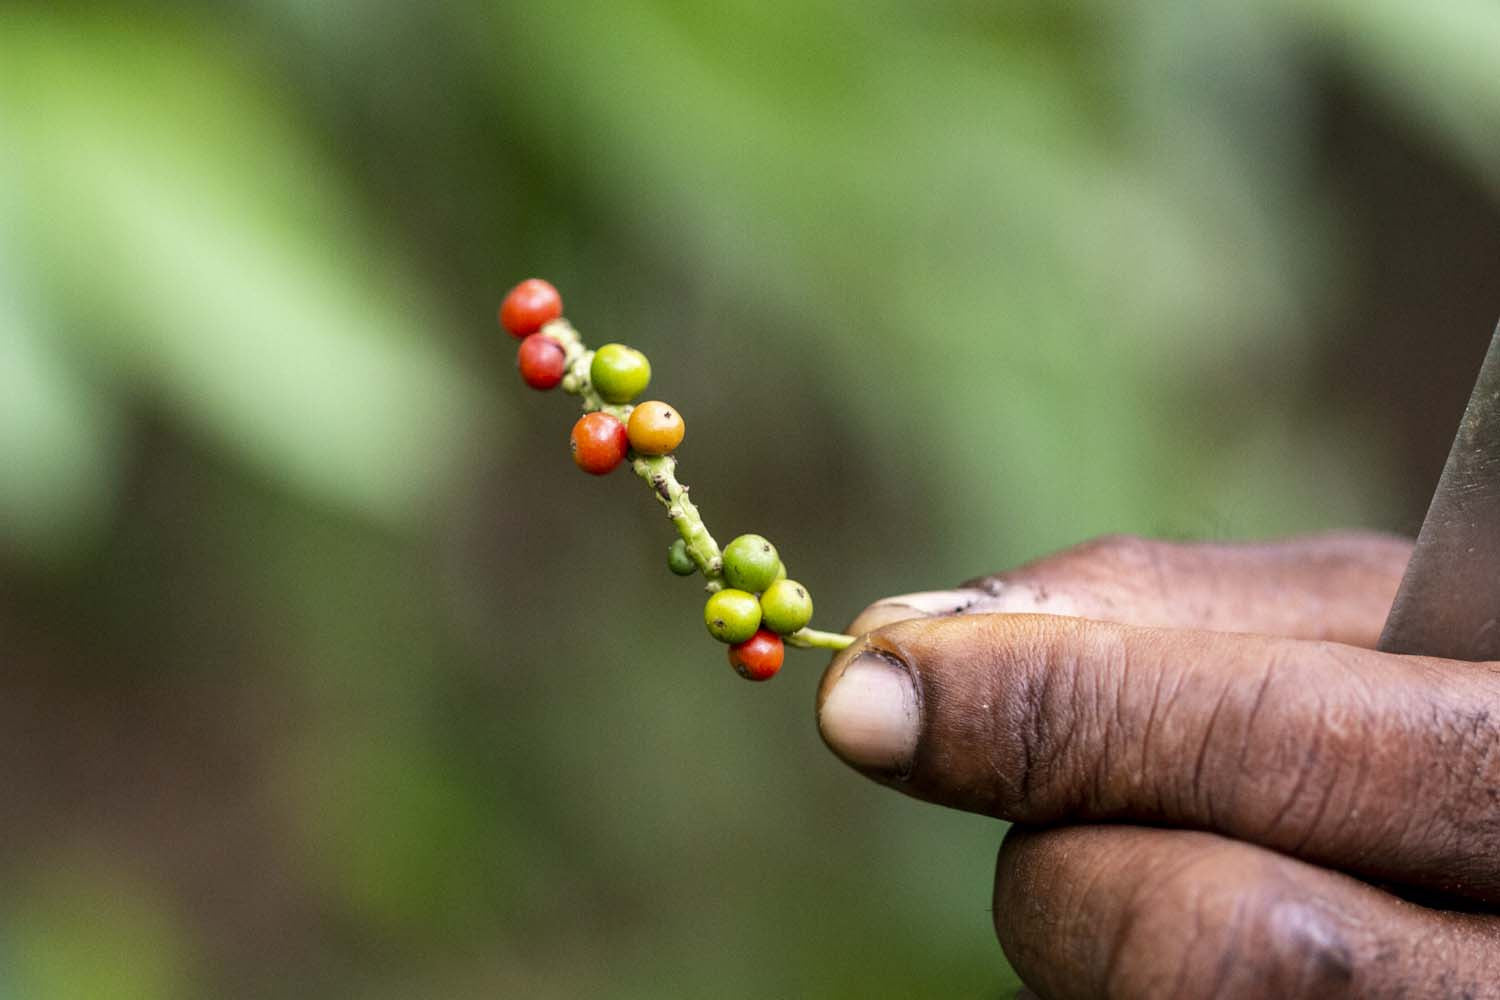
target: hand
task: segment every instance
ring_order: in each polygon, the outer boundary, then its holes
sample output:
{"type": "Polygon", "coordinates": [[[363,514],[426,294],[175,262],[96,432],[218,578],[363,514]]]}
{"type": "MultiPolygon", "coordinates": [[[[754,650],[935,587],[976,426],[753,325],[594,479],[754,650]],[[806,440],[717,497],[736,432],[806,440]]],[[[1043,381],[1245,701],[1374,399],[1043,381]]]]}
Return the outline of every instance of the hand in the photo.
{"type": "Polygon", "coordinates": [[[828,747],[858,771],[907,795],[1015,822],[1000,850],[994,890],[994,925],[1005,953],[1028,986],[1047,998],[1500,997],[1500,664],[1387,655],[1372,651],[1410,551],[1410,543],[1386,537],[1343,535],[1261,545],[1174,544],[1127,538],[1106,538],[959,589],[886,599],[865,610],[848,631],[865,636],[831,663],[818,696],[819,725],[828,747]]]}

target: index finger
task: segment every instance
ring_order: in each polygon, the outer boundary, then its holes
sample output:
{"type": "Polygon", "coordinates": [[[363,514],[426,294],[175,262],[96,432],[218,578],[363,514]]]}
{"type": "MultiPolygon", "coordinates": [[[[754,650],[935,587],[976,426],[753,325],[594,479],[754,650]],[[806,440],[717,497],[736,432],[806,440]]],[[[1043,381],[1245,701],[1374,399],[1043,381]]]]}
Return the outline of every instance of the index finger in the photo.
{"type": "Polygon", "coordinates": [[[1090,541],[1008,571],[978,578],[955,590],[923,592],[881,599],[861,613],[847,630],[855,636],[899,620],[971,613],[1038,613],[1080,617],[1137,626],[1259,633],[1306,639],[1321,639],[1370,648],[1375,645],[1410,555],[1412,542],[1395,536],[1371,533],[1337,533],[1266,542],[1236,543],[1183,543],[1116,535],[1090,541]]]}

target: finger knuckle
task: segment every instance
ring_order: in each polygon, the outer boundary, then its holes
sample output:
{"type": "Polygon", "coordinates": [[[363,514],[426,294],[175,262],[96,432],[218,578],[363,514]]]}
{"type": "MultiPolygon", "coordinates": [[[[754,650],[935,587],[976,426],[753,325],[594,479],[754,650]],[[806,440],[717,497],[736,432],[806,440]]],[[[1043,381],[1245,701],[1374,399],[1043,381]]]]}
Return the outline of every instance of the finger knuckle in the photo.
{"type": "MultiPolygon", "coordinates": [[[[1060,619],[1012,619],[1001,616],[963,626],[968,640],[959,659],[930,632],[911,641],[950,651],[943,669],[922,672],[924,734],[908,787],[920,796],[930,793],[945,804],[1021,822],[1047,822],[1061,817],[1075,797],[1078,760],[1088,758],[1086,724],[1079,706],[1087,700],[1079,682],[1085,675],[1076,638],[1080,626],[1060,619]]],[[[917,648],[914,660],[931,662],[936,654],[917,648]]]]}
{"type": "Polygon", "coordinates": [[[1239,865],[1236,873],[1226,872],[1223,859],[1211,854],[1184,866],[1165,879],[1136,893],[1128,902],[1106,966],[1107,995],[1123,997],[1165,997],[1181,1000],[1275,996],[1288,998],[1313,997],[1326,1000],[1355,995],[1355,950],[1343,919],[1316,900],[1295,896],[1290,886],[1258,865],[1239,865]]]}
{"type": "Polygon", "coordinates": [[[1099,536],[1083,544],[1085,548],[1099,554],[1120,555],[1137,555],[1157,542],[1134,533],[1111,533],[1099,536]]]}
{"type": "Polygon", "coordinates": [[[1025,666],[1016,671],[1016,688],[1005,717],[995,721],[1012,735],[1019,752],[1009,763],[1014,799],[1006,805],[1017,818],[1034,822],[1050,822],[1066,816],[1109,813],[1133,793],[1141,737],[1133,720],[1127,691],[1142,684],[1131,673],[1155,668],[1132,659],[1131,645],[1117,628],[1096,625],[1046,625],[1040,648],[1024,654],[1025,666]]]}
{"type": "Polygon", "coordinates": [[[1081,544],[1069,553],[1077,558],[1091,563],[1112,565],[1124,569],[1139,569],[1155,565],[1165,551],[1171,547],[1171,543],[1127,533],[1115,533],[1097,537],[1081,544]]]}
{"type": "Polygon", "coordinates": [[[1087,748],[1098,745],[1095,720],[1099,717],[1096,673],[1090,656],[1080,653],[1075,643],[1048,636],[1043,653],[1028,657],[1028,664],[1018,673],[1019,689],[1011,701],[1014,717],[1002,722],[1015,733],[1020,759],[1011,763],[1015,801],[1009,804],[1010,811],[1024,818],[1045,822],[1068,811],[1074,804],[1096,754],[1087,748]]]}
{"type": "Polygon", "coordinates": [[[1430,773],[1434,776],[1434,808],[1408,826],[1405,839],[1411,845],[1439,846],[1451,860],[1451,876],[1455,881],[1492,887],[1500,882],[1495,858],[1500,854],[1500,720],[1500,705],[1470,703],[1441,705],[1430,709],[1422,725],[1429,750],[1423,757],[1438,764],[1430,773]]]}
{"type": "Polygon", "coordinates": [[[1318,680],[1310,680],[1297,661],[1308,653],[1289,645],[1273,646],[1243,725],[1233,787],[1244,793],[1234,795],[1223,814],[1226,826],[1293,853],[1300,853],[1315,840],[1338,840],[1353,821],[1372,777],[1368,748],[1376,743],[1367,712],[1356,695],[1360,681],[1354,669],[1339,670],[1339,647],[1327,646],[1318,651],[1329,671],[1318,680]]]}
{"type": "Polygon", "coordinates": [[[994,596],[1021,581],[1045,586],[1049,581],[1086,581],[1099,579],[1130,580],[1137,578],[1144,571],[1155,573],[1172,544],[1133,534],[1116,533],[1096,537],[1028,563],[1020,568],[974,578],[965,582],[964,586],[982,589],[994,596]]]}

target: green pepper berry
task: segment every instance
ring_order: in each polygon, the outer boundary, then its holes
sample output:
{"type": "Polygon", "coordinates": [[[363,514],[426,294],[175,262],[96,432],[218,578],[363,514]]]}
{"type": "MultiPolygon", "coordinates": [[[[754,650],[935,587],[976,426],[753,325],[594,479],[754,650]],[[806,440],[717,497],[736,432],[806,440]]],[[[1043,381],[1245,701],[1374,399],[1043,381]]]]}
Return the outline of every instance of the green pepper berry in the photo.
{"type": "Polygon", "coordinates": [[[763,626],[773,632],[783,635],[789,634],[806,626],[811,619],[813,612],[813,603],[805,587],[792,579],[775,580],[760,597],[763,626]]]}
{"type": "Polygon", "coordinates": [[[667,555],[668,566],[672,573],[681,576],[689,576],[697,571],[697,566],[692,557],[688,554],[685,541],[679,537],[669,547],[667,555]]]}
{"type": "Polygon", "coordinates": [[[755,534],[746,534],[736,537],[723,551],[723,571],[725,578],[731,587],[754,593],[763,592],[776,578],[776,572],[780,562],[776,549],[765,537],[755,534]]]}
{"type": "Polygon", "coordinates": [[[761,618],[760,603],[754,595],[745,591],[729,588],[717,592],[710,596],[705,606],[704,615],[709,632],[720,641],[733,644],[743,642],[755,634],[759,627],[761,618]]]}
{"type": "Polygon", "coordinates": [[[597,349],[590,365],[590,380],[594,388],[606,402],[614,404],[626,403],[644,391],[650,380],[651,371],[649,362],[643,353],[623,344],[611,343],[597,349]]]}

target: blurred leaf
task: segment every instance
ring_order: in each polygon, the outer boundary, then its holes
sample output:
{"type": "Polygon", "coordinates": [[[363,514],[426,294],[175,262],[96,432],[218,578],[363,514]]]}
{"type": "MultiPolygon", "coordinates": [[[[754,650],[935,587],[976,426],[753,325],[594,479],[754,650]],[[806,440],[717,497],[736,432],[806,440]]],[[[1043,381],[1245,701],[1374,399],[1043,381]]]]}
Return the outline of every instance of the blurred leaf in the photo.
{"type": "Polygon", "coordinates": [[[435,319],[375,232],[359,224],[342,182],[292,122],[273,83],[244,69],[231,51],[177,23],[54,16],[12,11],[0,25],[0,117],[16,160],[11,174],[20,189],[19,242],[28,248],[23,276],[63,310],[51,327],[85,331],[90,349],[200,433],[230,449],[264,474],[318,500],[388,521],[406,518],[420,511],[450,479],[456,450],[476,414],[477,387],[446,355],[435,319]]]}
{"type": "Polygon", "coordinates": [[[155,888],[99,857],[70,856],[39,867],[19,894],[9,899],[0,952],[0,970],[17,991],[15,996],[36,1000],[169,1000],[194,995],[189,938],[155,888]]]}
{"type": "Polygon", "coordinates": [[[97,539],[114,498],[113,481],[117,461],[118,435],[115,410],[56,350],[56,344],[43,338],[6,282],[5,247],[0,243],[0,469],[7,470],[0,478],[0,540],[22,553],[53,558],[74,554],[97,539]]]}
{"type": "Polygon", "coordinates": [[[1319,0],[1287,6],[1292,17],[1309,23],[1327,46],[1344,53],[1355,70],[1407,112],[1411,119],[1451,144],[1495,197],[1500,198],[1500,74],[1496,67],[1496,53],[1500,51],[1500,6],[1489,0],[1447,0],[1438,7],[1392,0],[1319,0]]]}

